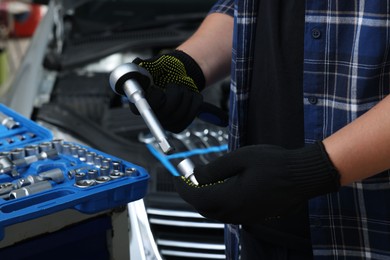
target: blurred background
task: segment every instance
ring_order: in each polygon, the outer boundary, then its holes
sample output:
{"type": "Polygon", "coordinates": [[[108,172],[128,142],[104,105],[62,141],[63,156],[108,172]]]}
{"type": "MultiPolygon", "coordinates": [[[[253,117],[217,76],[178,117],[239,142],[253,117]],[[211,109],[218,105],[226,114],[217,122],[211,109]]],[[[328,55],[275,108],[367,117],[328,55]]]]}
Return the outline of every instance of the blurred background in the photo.
{"type": "Polygon", "coordinates": [[[0,3],[0,95],[6,92],[11,83],[14,76],[30,44],[31,38],[45,13],[47,9],[47,5],[36,4],[29,1],[19,1],[1,0],[0,3]]]}

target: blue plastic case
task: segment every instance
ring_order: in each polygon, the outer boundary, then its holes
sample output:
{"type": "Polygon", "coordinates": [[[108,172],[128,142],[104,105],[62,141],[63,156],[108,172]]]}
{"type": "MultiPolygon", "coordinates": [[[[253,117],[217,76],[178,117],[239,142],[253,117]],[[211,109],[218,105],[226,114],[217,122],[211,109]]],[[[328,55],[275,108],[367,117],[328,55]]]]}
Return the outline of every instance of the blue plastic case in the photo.
{"type": "Polygon", "coordinates": [[[1,104],[0,105],[0,241],[4,236],[4,227],[67,209],[73,209],[83,213],[91,214],[117,207],[142,198],[146,195],[149,175],[144,168],[86,146],[61,140],[53,140],[53,136],[50,131],[1,104]]]}

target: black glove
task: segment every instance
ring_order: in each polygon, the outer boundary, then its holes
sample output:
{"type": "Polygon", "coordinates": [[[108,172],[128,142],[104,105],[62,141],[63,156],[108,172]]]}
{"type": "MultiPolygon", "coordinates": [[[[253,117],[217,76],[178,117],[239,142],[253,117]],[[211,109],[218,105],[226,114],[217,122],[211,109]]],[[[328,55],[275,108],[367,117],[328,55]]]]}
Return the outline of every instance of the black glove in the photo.
{"type": "MultiPolygon", "coordinates": [[[[151,74],[153,81],[153,85],[145,89],[145,97],[164,129],[176,133],[183,131],[194,119],[198,115],[200,107],[203,102],[203,98],[200,92],[205,86],[205,79],[202,71],[198,64],[188,55],[182,51],[175,50],[173,52],[144,60],[137,58],[132,62],[146,69],[151,74]]],[[[139,114],[135,106],[131,103],[131,109],[134,113],[139,114]]]]}
{"type": "Polygon", "coordinates": [[[284,215],[292,212],[294,208],[311,198],[338,190],[340,185],[339,175],[329,158],[321,141],[303,148],[294,150],[288,150],[280,147],[267,145],[256,145],[244,147],[220,157],[206,165],[194,167],[194,174],[200,185],[196,186],[183,177],[175,177],[174,182],[177,190],[181,197],[190,204],[202,215],[208,218],[215,219],[225,223],[242,224],[250,224],[259,223],[267,219],[284,215]]]}

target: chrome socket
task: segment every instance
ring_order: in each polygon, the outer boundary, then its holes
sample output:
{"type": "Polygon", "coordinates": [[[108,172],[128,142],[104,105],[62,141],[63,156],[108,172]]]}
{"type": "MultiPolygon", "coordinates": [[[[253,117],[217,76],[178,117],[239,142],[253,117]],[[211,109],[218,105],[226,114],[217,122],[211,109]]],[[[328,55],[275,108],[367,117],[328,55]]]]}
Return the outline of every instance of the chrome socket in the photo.
{"type": "Polygon", "coordinates": [[[91,170],[88,170],[87,174],[87,178],[91,180],[93,180],[97,178],[98,176],[98,170],[94,169],[89,169],[91,170]]]}
{"type": "Polygon", "coordinates": [[[51,189],[52,187],[51,183],[48,181],[41,181],[25,187],[11,191],[9,195],[9,198],[12,199],[16,199],[28,196],[47,190],[51,189]]]}
{"type": "Polygon", "coordinates": [[[55,168],[44,172],[39,173],[38,176],[43,180],[51,180],[57,183],[57,184],[62,183],[65,179],[63,171],[59,168],[55,168]]]}
{"type": "Polygon", "coordinates": [[[117,179],[122,177],[125,176],[123,172],[116,170],[115,170],[111,172],[109,176],[110,177],[113,179],[117,179]]]}
{"type": "Polygon", "coordinates": [[[135,177],[139,175],[139,171],[135,168],[126,168],[124,174],[126,175],[124,176],[135,177]]]}
{"type": "Polygon", "coordinates": [[[177,165],[177,167],[179,171],[185,178],[190,179],[193,184],[198,185],[200,185],[199,184],[195,177],[193,173],[194,171],[195,166],[189,158],[187,158],[183,160],[177,165]]]}
{"type": "Polygon", "coordinates": [[[98,176],[96,179],[96,183],[100,184],[105,183],[111,180],[112,179],[108,176],[98,176]]]}
{"type": "Polygon", "coordinates": [[[96,180],[87,179],[84,179],[76,181],[75,186],[81,188],[87,188],[95,185],[96,184],[96,180]]]}
{"type": "Polygon", "coordinates": [[[110,167],[106,166],[101,166],[99,170],[100,170],[100,176],[109,176],[110,172],[110,167]]]}

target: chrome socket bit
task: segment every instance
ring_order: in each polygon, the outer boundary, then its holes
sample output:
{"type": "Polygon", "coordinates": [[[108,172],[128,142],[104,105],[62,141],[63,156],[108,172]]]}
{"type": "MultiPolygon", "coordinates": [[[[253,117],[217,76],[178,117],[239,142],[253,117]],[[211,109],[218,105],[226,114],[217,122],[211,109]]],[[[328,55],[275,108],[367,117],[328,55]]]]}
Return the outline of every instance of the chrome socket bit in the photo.
{"type": "Polygon", "coordinates": [[[96,154],[92,152],[87,152],[86,155],[86,163],[92,165],[94,164],[94,159],[96,154]]]}
{"type": "Polygon", "coordinates": [[[96,179],[98,176],[98,170],[94,169],[89,169],[91,170],[88,170],[87,174],[87,178],[90,179],[96,179]]]}
{"type": "Polygon", "coordinates": [[[71,155],[71,146],[70,144],[66,144],[66,143],[62,145],[62,153],[65,155],[71,155]]]}
{"type": "Polygon", "coordinates": [[[104,158],[102,161],[102,167],[108,167],[110,170],[112,166],[112,159],[110,158],[104,158]]]}
{"type": "Polygon", "coordinates": [[[111,172],[109,176],[109,177],[113,179],[117,179],[120,178],[124,176],[124,173],[120,171],[116,170],[115,170],[111,172]]]}
{"type": "Polygon", "coordinates": [[[42,181],[42,179],[38,176],[32,175],[28,175],[28,176],[21,178],[18,179],[12,182],[14,185],[14,189],[16,189],[31,185],[40,181],[42,181]]]}
{"type": "Polygon", "coordinates": [[[59,168],[55,168],[53,169],[39,173],[38,175],[41,180],[50,180],[56,182],[57,184],[62,183],[65,179],[63,170],[59,168]]]}
{"type": "Polygon", "coordinates": [[[177,167],[179,171],[185,178],[190,179],[193,184],[198,185],[200,185],[199,184],[195,177],[193,173],[194,171],[195,166],[189,158],[187,158],[183,160],[177,165],[177,167]]]}
{"type": "Polygon", "coordinates": [[[78,155],[78,151],[80,147],[76,146],[72,146],[70,147],[71,155],[76,158],[80,157],[78,155]]]}
{"type": "Polygon", "coordinates": [[[112,179],[108,176],[98,176],[96,179],[96,183],[100,184],[105,183],[111,180],[112,179]]]}
{"type": "Polygon", "coordinates": [[[103,161],[104,157],[100,155],[96,156],[95,155],[94,161],[94,165],[99,168],[100,168],[102,164],[102,159],[103,161]]]}
{"type": "Polygon", "coordinates": [[[43,182],[38,182],[28,186],[18,189],[14,190],[10,192],[9,197],[11,199],[16,199],[32,195],[43,191],[48,190],[52,188],[52,184],[48,181],[41,181],[43,182]]]}
{"type": "Polygon", "coordinates": [[[13,129],[18,128],[20,125],[20,123],[16,121],[11,117],[1,112],[0,113],[0,123],[8,129],[10,130],[13,129]]]}
{"type": "Polygon", "coordinates": [[[122,171],[122,163],[118,161],[113,161],[112,164],[112,170],[115,171],[122,171]]]}
{"type": "Polygon", "coordinates": [[[11,151],[10,150],[10,155],[12,160],[21,159],[25,157],[25,150],[21,148],[17,148],[15,149],[11,151]]]}
{"type": "Polygon", "coordinates": [[[1,156],[0,159],[0,174],[7,174],[14,178],[15,178],[19,177],[20,173],[16,170],[16,166],[11,159],[7,156],[1,156]]]}
{"type": "Polygon", "coordinates": [[[50,150],[53,149],[52,143],[48,142],[44,142],[39,144],[38,145],[40,152],[45,152],[50,150]]]}
{"type": "Polygon", "coordinates": [[[77,187],[81,188],[85,188],[90,187],[96,184],[96,180],[84,179],[80,180],[78,180],[74,185],[77,187]]]}
{"type": "Polygon", "coordinates": [[[109,176],[110,172],[110,167],[106,166],[101,166],[99,170],[100,172],[100,174],[98,175],[103,176],[109,176]]]}
{"type": "Polygon", "coordinates": [[[86,167],[85,165],[84,167],[76,168],[77,169],[72,169],[67,172],[68,179],[72,179],[76,177],[75,176],[76,174],[84,171],[84,172],[89,171],[87,170],[91,167],[90,166],[86,167]]]}
{"type": "Polygon", "coordinates": [[[139,171],[135,168],[126,168],[124,174],[125,176],[134,177],[138,176],[139,175],[139,171]]]}
{"type": "Polygon", "coordinates": [[[62,139],[56,139],[51,141],[52,145],[53,148],[54,146],[54,148],[58,153],[62,153],[63,152],[62,149],[64,142],[62,139]]]}
{"type": "Polygon", "coordinates": [[[87,149],[83,148],[79,148],[78,151],[77,150],[79,160],[83,162],[86,161],[86,157],[87,149]]]}
{"type": "Polygon", "coordinates": [[[0,195],[9,193],[10,192],[15,189],[14,183],[10,182],[5,182],[7,183],[1,183],[0,186],[0,195]]]}
{"type": "Polygon", "coordinates": [[[26,146],[25,148],[25,152],[26,156],[38,155],[39,153],[39,147],[36,145],[29,145],[31,146],[26,146]]]}
{"type": "Polygon", "coordinates": [[[75,180],[76,183],[81,180],[83,180],[87,178],[87,174],[84,172],[76,172],[74,176],[75,180]]]}

